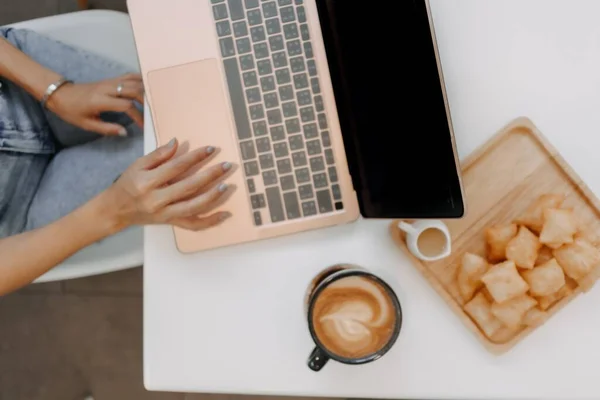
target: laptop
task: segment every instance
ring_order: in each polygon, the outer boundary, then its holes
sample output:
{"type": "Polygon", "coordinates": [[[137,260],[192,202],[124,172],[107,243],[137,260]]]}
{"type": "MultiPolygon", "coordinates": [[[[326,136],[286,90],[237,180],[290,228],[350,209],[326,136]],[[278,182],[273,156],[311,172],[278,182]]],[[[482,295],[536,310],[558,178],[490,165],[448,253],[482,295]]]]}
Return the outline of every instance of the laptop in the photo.
{"type": "Polygon", "coordinates": [[[174,137],[191,148],[210,145],[220,148],[212,163],[231,161],[239,167],[226,181],[238,188],[220,209],[232,211],[233,217],[208,231],[194,232],[174,227],[176,244],[180,252],[188,253],[352,222],[359,218],[460,218],[464,212],[464,197],[452,127],[428,2],[424,0],[405,0],[394,3],[335,0],[128,0],[135,40],[158,145],[165,144],[174,137]]]}

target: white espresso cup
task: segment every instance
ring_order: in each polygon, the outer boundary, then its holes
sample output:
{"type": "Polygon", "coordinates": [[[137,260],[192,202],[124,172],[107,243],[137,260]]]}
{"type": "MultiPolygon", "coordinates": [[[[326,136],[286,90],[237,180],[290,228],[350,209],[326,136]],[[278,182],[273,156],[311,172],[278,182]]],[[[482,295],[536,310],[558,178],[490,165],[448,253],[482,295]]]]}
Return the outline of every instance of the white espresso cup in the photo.
{"type": "Polygon", "coordinates": [[[414,256],[424,261],[435,261],[449,256],[451,252],[451,238],[448,228],[445,223],[440,220],[420,220],[410,224],[400,220],[397,227],[406,233],[406,243],[409,250],[414,256]]]}

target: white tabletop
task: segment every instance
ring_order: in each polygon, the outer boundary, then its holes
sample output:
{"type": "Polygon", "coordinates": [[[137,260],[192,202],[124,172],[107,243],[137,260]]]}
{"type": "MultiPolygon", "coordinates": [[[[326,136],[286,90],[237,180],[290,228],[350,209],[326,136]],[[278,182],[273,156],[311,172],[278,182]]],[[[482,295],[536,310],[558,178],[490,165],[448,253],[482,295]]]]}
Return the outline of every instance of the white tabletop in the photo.
{"type": "MultiPolygon", "coordinates": [[[[156,390],[377,398],[437,398],[600,399],[598,367],[600,360],[600,286],[580,297],[503,357],[489,355],[389,239],[386,222],[360,221],[354,224],[193,255],[183,256],[177,252],[169,227],[147,227],[145,233],[144,316],[144,376],[147,389],[156,390]],[[312,346],[302,311],[303,294],[310,279],[323,268],[337,262],[359,263],[382,276],[396,289],[404,310],[405,321],[397,345],[379,361],[358,368],[331,362],[319,374],[309,370],[305,363],[312,346]]],[[[515,116],[529,116],[595,192],[600,193],[599,151],[600,143],[600,0],[431,0],[460,156],[464,157],[515,116]]],[[[146,134],[146,150],[154,148],[153,129],[148,122],[146,134]]]]}

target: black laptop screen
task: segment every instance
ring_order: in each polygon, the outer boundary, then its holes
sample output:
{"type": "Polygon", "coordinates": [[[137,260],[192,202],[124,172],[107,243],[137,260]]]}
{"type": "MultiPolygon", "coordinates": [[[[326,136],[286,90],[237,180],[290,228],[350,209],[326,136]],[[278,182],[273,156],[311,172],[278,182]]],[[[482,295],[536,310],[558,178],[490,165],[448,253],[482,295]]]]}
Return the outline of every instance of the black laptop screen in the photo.
{"type": "Polygon", "coordinates": [[[319,0],[318,5],[345,144],[355,187],[361,203],[361,211],[364,217],[387,218],[455,218],[463,215],[463,205],[449,126],[438,72],[425,1],[421,0],[406,0],[390,2],[377,1],[319,0]]]}

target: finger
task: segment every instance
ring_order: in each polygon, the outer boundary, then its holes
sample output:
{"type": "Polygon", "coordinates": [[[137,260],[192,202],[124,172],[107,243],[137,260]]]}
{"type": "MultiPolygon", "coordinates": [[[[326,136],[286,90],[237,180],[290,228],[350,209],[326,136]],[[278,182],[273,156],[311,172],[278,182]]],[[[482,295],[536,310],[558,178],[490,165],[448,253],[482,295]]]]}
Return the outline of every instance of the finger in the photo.
{"type": "Polygon", "coordinates": [[[83,125],[84,129],[103,135],[108,136],[127,136],[127,130],[122,125],[111,123],[105,122],[99,119],[88,119],[83,125]]]}
{"type": "Polygon", "coordinates": [[[220,224],[227,219],[231,217],[231,213],[227,212],[218,212],[220,213],[215,213],[206,217],[196,217],[196,216],[184,218],[180,218],[170,221],[171,224],[187,230],[198,231],[206,229],[220,224]]]}
{"type": "Polygon", "coordinates": [[[224,195],[225,197],[230,187],[227,183],[222,183],[214,188],[204,193],[189,200],[172,204],[164,209],[164,213],[168,221],[169,220],[175,218],[189,217],[199,215],[210,211],[224,195]]]}
{"type": "Polygon", "coordinates": [[[176,153],[179,144],[176,138],[173,138],[170,142],[158,148],[152,152],[138,159],[134,164],[136,168],[149,170],[153,169],[166,162],[170,160],[176,153]]]}
{"type": "Polygon", "coordinates": [[[185,179],[157,190],[154,194],[157,200],[157,203],[163,206],[195,196],[203,189],[208,187],[223,177],[231,168],[231,163],[223,163],[211,167],[185,179]]]}
{"type": "Polygon", "coordinates": [[[115,79],[115,80],[120,81],[127,80],[131,80],[142,81],[143,78],[142,78],[141,74],[137,73],[128,73],[116,78],[115,79]]]}
{"type": "Polygon", "coordinates": [[[115,86],[111,84],[109,87],[107,85],[107,94],[112,96],[117,97],[134,100],[141,104],[145,103],[144,102],[144,89],[142,81],[132,80],[125,80],[120,82],[115,86]],[[118,89],[119,85],[122,85],[122,89],[119,97],[118,89]]]}
{"type": "Polygon", "coordinates": [[[106,95],[100,101],[99,107],[101,112],[119,112],[126,113],[137,125],[143,126],[143,116],[141,112],[137,109],[133,101],[126,99],[113,97],[106,95]]]}
{"type": "Polygon", "coordinates": [[[128,110],[126,112],[127,115],[139,126],[143,128],[144,122],[143,114],[135,107],[132,102],[132,107],[128,110]]]}
{"type": "MultiPolygon", "coordinates": [[[[211,146],[207,146],[181,155],[162,165],[153,171],[153,178],[157,183],[158,186],[163,185],[174,179],[208,158],[216,151],[215,147],[211,146]]],[[[228,165],[222,167],[231,169],[231,163],[228,165]]]]}

